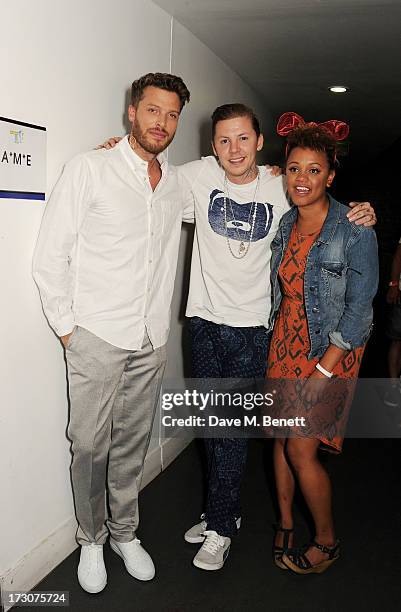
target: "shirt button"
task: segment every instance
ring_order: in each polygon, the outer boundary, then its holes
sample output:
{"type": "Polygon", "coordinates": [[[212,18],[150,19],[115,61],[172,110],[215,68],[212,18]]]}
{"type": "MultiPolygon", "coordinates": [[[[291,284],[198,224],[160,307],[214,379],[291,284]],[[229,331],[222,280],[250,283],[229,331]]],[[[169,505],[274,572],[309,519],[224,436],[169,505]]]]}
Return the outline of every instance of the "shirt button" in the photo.
{"type": "Polygon", "coordinates": [[[319,308],[317,307],[313,307],[312,310],[313,313],[317,313],[319,312],[319,308]]]}
{"type": "Polygon", "coordinates": [[[317,335],[319,335],[321,332],[320,328],[319,330],[316,330],[315,333],[317,335]]]}
{"type": "Polygon", "coordinates": [[[309,288],[311,292],[317,291],[316,290],[316,286],[312,286],[309,288]]]}

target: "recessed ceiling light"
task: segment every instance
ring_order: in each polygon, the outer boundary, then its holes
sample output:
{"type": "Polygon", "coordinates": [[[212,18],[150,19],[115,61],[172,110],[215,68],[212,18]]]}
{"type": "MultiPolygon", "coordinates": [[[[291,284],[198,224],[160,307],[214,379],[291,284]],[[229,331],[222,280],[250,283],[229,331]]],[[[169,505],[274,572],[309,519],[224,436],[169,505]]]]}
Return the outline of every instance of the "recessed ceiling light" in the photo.
{"type": "Polygon", "coordinates": [[[348,88],[344,86],[330,86],[329,89],[331,92],[336,93],[344,93],[348,91],[348,88]]]}

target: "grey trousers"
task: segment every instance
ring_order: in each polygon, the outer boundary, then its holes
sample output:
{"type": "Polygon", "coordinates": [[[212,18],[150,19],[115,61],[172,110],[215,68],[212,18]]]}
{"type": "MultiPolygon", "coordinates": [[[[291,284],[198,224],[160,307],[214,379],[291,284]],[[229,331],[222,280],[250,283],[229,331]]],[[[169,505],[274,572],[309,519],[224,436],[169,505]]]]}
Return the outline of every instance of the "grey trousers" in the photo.
{"type": "Polygon", "coordinates": [[[109,532],[116,541],[127,542],[134,538],[138,522],[138,496],[143,470],[144,461],[148,446],[166,360],[166,346],[154,350],[147,335],[141,350],[131,351],[118,348],[104,341],[85,329],[77,326],[70,339],[66,353],[70,400],[70,419],[67,433],[72,443],[73,456],[71,470],[75,507],[78,523],[77,542],[82,545],[92,543],[103,544],[109,532]],[[106,508],[106,488],[108,492],[109,517],[106,508]]]}

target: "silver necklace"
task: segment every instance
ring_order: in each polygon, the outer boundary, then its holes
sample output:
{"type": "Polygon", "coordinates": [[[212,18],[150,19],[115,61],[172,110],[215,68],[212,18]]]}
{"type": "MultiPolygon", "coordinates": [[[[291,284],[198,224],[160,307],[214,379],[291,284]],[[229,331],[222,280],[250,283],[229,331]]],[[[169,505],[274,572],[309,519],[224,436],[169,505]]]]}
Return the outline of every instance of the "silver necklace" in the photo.
{"type": "Polygon", "coordinates": [[[257,195],[259,187],[260,177],[259,169],[257,172],[257,178],[255,190],[248,217],[248,227],[251,216],[252,216],[251,228],[247,242],[241,238],[239,233],[238,224],[234,214],[228,186],[228,182],[226,173],[224,177],[224,220],[226,236],[226,239],[229,251],[235,259],[243,259],[248,253],[253,236],[255,226],[257,209],[257,195]],[[233,251],[228,234],[227,219],[227,199],[229,203],[231,211],[232,220],[234,224],[239,243],[238,254],[233,251]]]}

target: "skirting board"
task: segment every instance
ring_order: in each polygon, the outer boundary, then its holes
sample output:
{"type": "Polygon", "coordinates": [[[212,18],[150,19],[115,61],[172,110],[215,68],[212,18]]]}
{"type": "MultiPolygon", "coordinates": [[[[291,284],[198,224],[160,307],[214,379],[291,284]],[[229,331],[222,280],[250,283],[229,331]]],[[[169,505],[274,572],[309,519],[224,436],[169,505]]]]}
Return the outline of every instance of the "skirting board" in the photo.
{"type": "MultiPolygon", "coordinates": [[[[3,602],[2,594],[9,591],[28,591],[32,589],[78,547],[75,538],[77,526],[75,516],[71,516],[68,520],[20,560],[17,565],[0,578],[0,601],[3,602]]],[[[190,438],[170,438],[152,450],[146,457],[141,489],[148,484],[179,455],[190,442],[190,438]]],[[[2,606],[0,609],[6,612],[11,606],[2,606]]]]}
{"type": "MultiPolygon", "coordinates": [[[[27,591],[31,589],[36,585],[70,554],[77,546],[75,539],[75,535],[77,527],[75,516],[71,516],[67,521],[51,534],[36,547],[30,551],[19,561],[17,565],[0,578],[0,583],[1,593],[9,591],[27,591]]],[[[4,611],[9,610],[11,606],[4,606],[4,611]]],[[[3,595],[0,600],[3,601],[3,595]]]]}

